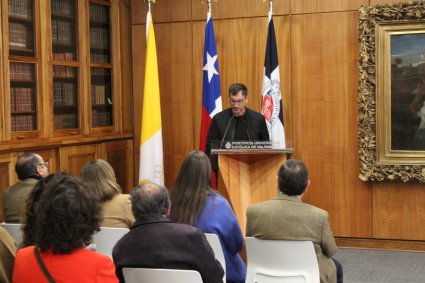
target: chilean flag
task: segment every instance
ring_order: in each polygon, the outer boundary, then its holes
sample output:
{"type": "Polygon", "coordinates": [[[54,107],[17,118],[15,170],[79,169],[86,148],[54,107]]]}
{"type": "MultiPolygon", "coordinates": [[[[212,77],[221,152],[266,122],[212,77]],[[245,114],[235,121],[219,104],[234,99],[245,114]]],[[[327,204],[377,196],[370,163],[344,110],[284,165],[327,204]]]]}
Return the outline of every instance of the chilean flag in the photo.
{"type": "Polygon", "coordinates": [[[203,66],[203,81],[202,114],[200,136],[200,150],[205,152],[207,135],[211,121],[214,115],[222,111],[222,104],[220,88],[220,83],[218,63],[213,23],[210,12],[207,13],[207,22],[205,32],[204,55],[203,66]]]}

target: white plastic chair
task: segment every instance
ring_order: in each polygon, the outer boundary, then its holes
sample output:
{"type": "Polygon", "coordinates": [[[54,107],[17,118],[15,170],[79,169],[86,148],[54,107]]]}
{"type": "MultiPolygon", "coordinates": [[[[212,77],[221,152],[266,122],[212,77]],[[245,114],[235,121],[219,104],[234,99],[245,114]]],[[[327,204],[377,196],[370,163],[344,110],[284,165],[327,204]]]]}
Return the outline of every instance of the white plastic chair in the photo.
{"type": "Polygon", "coordinates": [[[112,252],[113,248],[119,239],[120,240],[126,233],[128,233],[129,229],[125,228],[117,228],[105,227],[101,227],[99,232],[95,233],[93,237],[93,243],[95,246],[95,250],[100,253],[102,253],[112,258],[112,252]]]}
{"type": "Polygon", "coordinates": [[[123,268],[122,270],[125,282],[128,283],[166,283],[203,283],[201,276],[199,272],[194,270],[161,269],[141,268],[123,268]]]}
{"type": "Polygon", "coordinates": [[[22,224],[8,223],[0,223],[1,227],[8,231],[8,232],[12,237],[15,241],[17,246],[19,246],[22,241],[22,234],[21,230],[22,224]]]}
{"type": "Polygon", "coordinates": [[[224,254],[218,235],[210,233],[204,233],[204,234],[210,245],[214,253],[215,257],[220,263],[224,271],[223,282],[225,283],[226,281],[226,266],[224,254]]]}
{"type": "Polygon", "coordinates": [[[245,242],[247,251],[247,274],[245,283],[320,283],[320,277],[318,263],[313,244],[311,241],[295,241],[273,240],[262,240],[251,237],[247,237],[245,242]]]}

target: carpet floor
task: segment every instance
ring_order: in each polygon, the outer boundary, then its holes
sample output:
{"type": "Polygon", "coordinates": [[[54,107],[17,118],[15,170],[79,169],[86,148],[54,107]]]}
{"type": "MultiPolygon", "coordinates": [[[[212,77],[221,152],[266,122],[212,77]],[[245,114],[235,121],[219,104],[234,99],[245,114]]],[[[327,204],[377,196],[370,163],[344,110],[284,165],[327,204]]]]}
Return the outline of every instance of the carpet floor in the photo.
{"type": "Polygon", "coordinates": [[[342,264],[344,272],[344,283],[419,283],[425,283],[425,253],[390,251],[363,249],[339,248],[334,257],[342,264]]]}

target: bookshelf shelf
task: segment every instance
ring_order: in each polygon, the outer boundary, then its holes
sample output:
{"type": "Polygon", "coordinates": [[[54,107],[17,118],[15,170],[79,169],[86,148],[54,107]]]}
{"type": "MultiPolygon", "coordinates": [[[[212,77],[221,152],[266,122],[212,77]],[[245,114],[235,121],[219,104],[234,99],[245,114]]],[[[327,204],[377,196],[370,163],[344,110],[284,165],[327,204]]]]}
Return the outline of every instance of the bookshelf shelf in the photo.
{"type": "Polygon", "coordinates": [[[14,111],[10,113],[13,115],[33,115],[37,112],[33,111],[14,111]]]}
{"type": "Polygon", "coordinates": [[[58,20],[65,21],[75,22],[76,21],[76,17],[73,15],[69,15],[64,13],[60,14],[56,13],[52,13],[51,15],[52,19],[58,20]]]}
{"type": "Polygon", "coordinates": [[[9,21],[10,22],[23,24],[29,26],[33,27],[33,18],[28,17],[10,16],[8,17],[9,21]]]}

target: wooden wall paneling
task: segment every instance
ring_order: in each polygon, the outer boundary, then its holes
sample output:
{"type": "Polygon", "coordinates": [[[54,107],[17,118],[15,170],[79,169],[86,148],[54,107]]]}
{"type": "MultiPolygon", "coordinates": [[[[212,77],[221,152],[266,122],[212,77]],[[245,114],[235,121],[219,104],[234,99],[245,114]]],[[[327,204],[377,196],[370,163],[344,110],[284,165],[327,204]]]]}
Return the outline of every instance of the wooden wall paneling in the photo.
{"type": "MultiPolygon", "coordinates": [[[[5,113],[5,89],[4,85],[6,82],[3,75],[4,73],[4,65],[3,65],[5,61],[7,62],[6,58],[4,58],[3,53],[3,32],[2,28],[3,24],[1,24],[0,27],[0,89],[4,90],[0,93],[0,109],[1,113],[3,113],[0,117],[0,141],[3,141],[5,136],[5,121],[4,117],[5,113]]],[[[2,22],[2,4],[0,0],[0,22],[2,22]]]]}
{"type": "Polygon", "coordinates": [[[379,4],[384,4],[395,3],[406,2],[408,1],[394,0],[369,0],[370,3],[365,3],[370,5],[371,5],[371,6],[379,4]]]}
{"type": "MultiPolygon", "coordinates": [[[[165,184],[170,187],[174,181],[182,161],[187,153],[194,148],[193,133],[194,129],[192,117],[193,107],[193,91],[192,52],[192,40],[191,33],[192,29],[190,23],[175,23],[171,24],[154,24],[158,59],[159,77],[161,101],[162,123],[164,154],[164,164],[165,184]]],[[[145,25],[135,25],[133,28],[133,52],[134,56],[133,65],[134,116],[135,134],[135,156],[139,156],[140,132],[140,123],[142,107],[145,53],[145,25]]],[[[135,159],[136,171],[138,176],[138,159],[135,159]]]]}
{"type": "Polygon", "coordinates": [[[122,127],[123,133],[131,133],[133,130],[133,113],[132,109],[133,105],[132,92],[132,78],[131,74],[132,64],[131,35],[131,19],[130,17],[131,13],[129,5],[130,1],[120,1],[120,5],[119,10],[121,20],[120,25],[120,34],[121,42],[120,48],[121,56],[121,90],[122,108],[119,112],[122,119],[122,127]]]}
{"type": "MultiPolygon", "coordinates": [[[[156,3],[151,3],[151,10],[153,21],[154,23],[161,22],[168,22],[187,21],[191,21],[191,0],[163,0],[159,1],[156,1],[156,3]]],[[[131,0],[131,14],[132,24],[143,24],[146,22],[147,6],[147,1],[137,0],[131,0]]]]}
{"type": "Polygon", "coordinates": [[[133,187],[135,183],[134,182],[132,169],[133,167],[133,157],[132,153],[133,151],[133,147],[132,140],[121,140],[123,141],[106,142],[106,159],[111,165],[114,169],[116,177],[118,183],[122,188],[123,192],[129,193],[133,187]]]}
{"type": "Polygon", "coordinates": [[[310,189],[304,200],[328,211],[334,235],[345,237],[371,237],[371,192],[366,183],[360,181],[358,177],[359,167],[357,137],[357,67],[358,47],[357,36],[357,12],[314,14],[292,16],[292,91],[295,158],[304,160],[309,168],[311,183],[310,189]]]}
{"type": "MultiPolygon", "coordinates": [[[[211,9],[212,11],[213,19],[234,18],[259,17],[268,15],[269,7],[269,1],[264,2],[260,0],[232,0],[230,1],[217,1],[219,2],[212,1],[211,9]]],[[[205,20],[208,9],[207,1],[192,0],[192,20],[205,20]]],[[[273,0],[273,14],[278,15],[289,14],[289,0],[273,0]]]]}
{"type": "Polygon", "coordinates": [[[425,204],[424,206],[425,193],[424,184],[412,183],[402,184],[404,183],[374,182],[372,186],[373,228],[373,238],[397,239],[406,240],[425,240],[425,204]]]}
{"type": "Polygon", "coordinates": [[[163,135],[165,184],[170,188],[174,182],[182,162],[187,153],[194,149],[194,122],[191,116],[193,109],[193,73],[192,66],[192,38],[191,34],[192,28],[190,23],[175,23],[171,24],[157,24],[157,40],[158,62],[161,98],[162,123],[163,135]]]}
{"type": "MultiPolygon", "coordinates": [[[[193,108],[192,117],[191,117],[194,122],[194,147],[199,150],[200,146],[200,132],[202,109],[202,98],[203,76],[203,58],[204,46],[205,30],[206,20],[201,22],[193,22],[192,25],[193,61],[192,60],[193,80],[193,87],[192,91],[193,95],[193,101],[192,106],[193,108]]],[[[219,73],[221,78],[220,52],[217,51],[218,55],[219,65],[219,73]]],[[[222,92],[222,97],[223,103],[225,99],[226,99],[222,92]]],[[[222,78],[221,80],[221,86],[223,85],[222,78]]],[[[215,34],[217,33],[215,25],[215,34]]]]}
{"type": "Polygon", "coordinates": [[[60,148],[60,162],[61,170],[65,171],[74,176],[79,176],[82,168],[86,162],[89,162],[96,159],[101,158],[105,159],[107,154],[102,154],[104,151],[104,144],[89,144],[91,145],[73,146],[60,148]]]}
{"type": "Polygon", "coordinates": [[[327,1],[319,0],[290,0],[291,14],[312,13],[318,13],[325,12],[357,10],[362,5],[367,5],[369,2],[369,0],[325,0],[327,1]]]}

